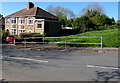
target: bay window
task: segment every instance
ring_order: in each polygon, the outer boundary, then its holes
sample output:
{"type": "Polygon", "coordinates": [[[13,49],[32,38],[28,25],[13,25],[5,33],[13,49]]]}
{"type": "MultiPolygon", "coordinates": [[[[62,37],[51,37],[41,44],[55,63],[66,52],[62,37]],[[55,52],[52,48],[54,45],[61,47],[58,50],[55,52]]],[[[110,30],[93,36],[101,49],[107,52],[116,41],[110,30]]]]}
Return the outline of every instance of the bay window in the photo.
{"type": "Polygon", "coordinates": [[[22,29],[19,29],[18,31],[19,35],[20,33],[24,33],[26,31],[22,29]]]}
{"type": "Polygon", "coordinates": [[[10,18],[6,18],[6,24],[10,24],[10,18]]]}
{"type": "Polygon", "coordinates": [[[25,21],[25,18],[21,17],[20,19],[19,17],[19,23],[20,25],[24,25],[25,21]]]}
{"type": "Polygon", "coordinates": [[[16,18],[11,18],[11,24],[16,24],[16,18]]]}
{"type": "Polygon", "coordinates": [[[28,17],[28,25],[33,25],[33,17],[28,17]]]}
{"type": "Polygon", "coordinates": [[[16,29],[11,29],[10,32],[11,35],[16,35],[16,29]]]}

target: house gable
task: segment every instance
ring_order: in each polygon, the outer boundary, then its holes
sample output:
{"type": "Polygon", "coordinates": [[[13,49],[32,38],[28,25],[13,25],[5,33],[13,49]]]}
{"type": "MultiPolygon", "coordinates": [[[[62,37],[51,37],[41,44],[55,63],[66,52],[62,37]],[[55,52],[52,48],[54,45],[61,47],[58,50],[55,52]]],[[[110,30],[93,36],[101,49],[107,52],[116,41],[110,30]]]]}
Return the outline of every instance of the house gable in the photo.
{"type": "Polygon", "coordinates": [[[9,15],[4,18],[6,18],[5,21],[6,21],[5,24],[6,22],[5,26],[5,30],[9,29],[7,30],[11,31],[9,32],[14,34],[11,35],[19,35],[21,33],[26,32],[39,33],[43,33],[46,31],[44,30],[48,28],[49,28],[48,32],[49,30],[50,35],[52,33],[54,33],[52,32],[55,31],[55,32],[60,29],[57,29],[61,27],[57,26],[60,24],[58,21],[58,17],[57,17],[50,13],[38,7],[34,7],[34,4],[30,2],[28,2],[27,8],[25,8],[21,10],[9,15]],[[52,22],[48,22],[50,23],[49,25],[51,26],[47,26],[47,28],[46,27],[45,23],[46,21],[47,20],[51,21],[52,22]],[[58,22],[58,25],[56,22],[54,24],[52,21],[56,21],[58,22]],[[9,22],[7,25],[7,18],[9,22]],[[52,29],[53,29],[53,30],[54,31],[51,30],[50,29],[52,29]]]}

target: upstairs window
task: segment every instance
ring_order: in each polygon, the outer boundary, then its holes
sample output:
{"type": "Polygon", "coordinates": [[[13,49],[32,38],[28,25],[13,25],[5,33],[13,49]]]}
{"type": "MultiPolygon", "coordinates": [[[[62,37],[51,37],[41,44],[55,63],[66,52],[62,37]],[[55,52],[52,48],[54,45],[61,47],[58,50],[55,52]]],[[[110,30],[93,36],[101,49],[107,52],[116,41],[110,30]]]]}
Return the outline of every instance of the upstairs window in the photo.
{"type": "Polygon", "coordinates": [[[24,25],[25,23],[25,18],[21,17],[23,18],[19,18],[19,23],[20,25],[24,25]]]}
{"type": "Polygon", "coordinates": [[[11,24],[16,24],[16,18],[11,18],[11,24]]]}
{"type": "Polygon", "coordinates": [[[10,18],[6,18],[6,24],[10,24],[10,18]]]}
{"type": "Polygon", "coordinates": [[[28,25],[33,25],[33,17],[28,17],[28,25]]]}
{"type": "Polygon", "coordinates": [[[38,28],[41,29],[42,27],[42,21],[38,21],[38,28]]]}

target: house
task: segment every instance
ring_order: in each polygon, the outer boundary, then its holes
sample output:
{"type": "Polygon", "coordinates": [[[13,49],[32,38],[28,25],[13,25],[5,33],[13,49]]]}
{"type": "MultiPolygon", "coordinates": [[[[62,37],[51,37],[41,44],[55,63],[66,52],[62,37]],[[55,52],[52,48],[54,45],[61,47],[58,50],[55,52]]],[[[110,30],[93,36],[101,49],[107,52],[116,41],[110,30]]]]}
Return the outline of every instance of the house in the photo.
{"type": "Polygon", "coordinates": [[[120,20],[117,20],[116,23],[120,23],[120,20]]]}
{"type": "Polygon", "coordinates": [[[0,29],[1,27],[4,31],[5,25],[5,17],[4,19],[3,15],[0,14],[0,29]]]}
{"type": "Polygon", "coordinates": [[[28,2],[27,6],[28,7],[21,10],[9,15],[5,17],[5,30],[9,30],[10,34],[13,35],[19,35],[21,33],[37,33],[46,34],[48,36],[59,36],[60,34],[61,27],[61,23],[59,21],[58,17],[57,17],[46,11],[38,7],[34,7],[34,4],[32,2],[28,2]]]}

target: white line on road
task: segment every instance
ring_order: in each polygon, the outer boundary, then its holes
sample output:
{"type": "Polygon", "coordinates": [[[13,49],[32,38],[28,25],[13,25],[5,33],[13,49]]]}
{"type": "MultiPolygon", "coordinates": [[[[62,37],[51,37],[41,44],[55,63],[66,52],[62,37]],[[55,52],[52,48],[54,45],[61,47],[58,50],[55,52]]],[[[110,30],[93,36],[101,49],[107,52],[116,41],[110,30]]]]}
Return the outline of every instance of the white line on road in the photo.
{"type": "Polygon", "coordinates": [[[109,67],[105,66],[107,67],[103,66],[99,66],[91,65],[87,65],[87,67],[92,68],[97,68],[110,69],[120,69],[117,67],[109,67]]]}
{"type": "Polygon", "coordinates": [[[43,60],[39,60],[27,58],[15,57],[8,57],[11,58],[21,60],[25,60],[38,62],[42,62],[47,63],[48,61],[43,60]]]}

